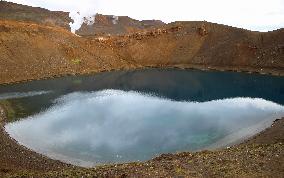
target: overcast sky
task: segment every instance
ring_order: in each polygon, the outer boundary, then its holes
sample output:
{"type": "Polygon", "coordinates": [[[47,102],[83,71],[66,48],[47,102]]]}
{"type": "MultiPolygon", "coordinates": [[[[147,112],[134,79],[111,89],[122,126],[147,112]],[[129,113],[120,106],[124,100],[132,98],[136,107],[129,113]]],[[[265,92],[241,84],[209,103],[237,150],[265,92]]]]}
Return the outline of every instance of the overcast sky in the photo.
{"type": "Polygon", "coordinates": [[[46,8],[52,10],[59,10],[72,12],[71,16],[77,23],[73,25],[77,29],[80,25],[82,16],[90,16],[96,13],[101,13],[107,15],[125,15],[139,20],[146,19],[157,19],[162,20],[165,22],[169,22],[181,20],[191,21],[196,20],[201,21],[205,20],[207,21],[229,25],[257,31],[268,31],[284,27],[284,0],[176,0],[172,1],[166,0],[142,0],[138,1],[132,0],[8,0],[10,1],[28,5],[46,8]],[[81,16],[77,16],[76,12],[80,12],[81,16]]]}

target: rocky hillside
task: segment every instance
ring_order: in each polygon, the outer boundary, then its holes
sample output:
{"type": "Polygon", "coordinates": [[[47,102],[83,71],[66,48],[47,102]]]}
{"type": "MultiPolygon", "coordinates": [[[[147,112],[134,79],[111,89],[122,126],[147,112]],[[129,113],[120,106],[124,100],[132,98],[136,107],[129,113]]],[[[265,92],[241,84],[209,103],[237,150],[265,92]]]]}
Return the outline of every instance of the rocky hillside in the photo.
{"type": "Polygon", "coordinates": [[[57,75],[61,75],[78,73],[95,72],[99,69],[110,68],[113,66],[123,66],[124,61],[120,61],[118,57],[111,48],[98,42],[92,42],[86,39],[78,37],[72,33],[62,28],[57,27],[53,27],[35,24],[11,21],[0,21],[0,83],[12,81],[19,81],[23,80],[50,77],[57,75]]]}
{"type": "Polygon", "coordinates": [[[112,35],[118,35],[130,33],[141,30],[146,29],[156,28],[164,25],[166,24],[161,21],[157,20],[146,20],[140,21],[130,18],[126,16],[118,16],[108,15],[96,14],[94,17],[94,23],[90,24],[86,22],[82,24],[81,28],[76,31],[76,34],[83,36],[98,35],[96,36],[109,34],[112,35]]]}
{"type": "Polygon", "coordinates": [[[69,16],[69,13],[67,12],[54,11],[50,11],[46,9],[36,7],[32,7],[4,1],[0,1],[0,20],[13,20],[25,22],[31,22],[45,25],[54,26],[59,26],[64,28],[70,30],[69,23],[73,21],[69,16]]]}
{"type": "Polygon", "coordinates": [[[0,20],[0,83],[4,83],[49,77],[60,75],[94,72],[117,69],[125,69],[152,66],[153,67],[166,67],[199,68],[203,69],[214,68],[221,70],[229,70],[252,71],[279,74],[283,75],[284,71],[284,29],[266,33],[254,32],[222,25],[205,22],[178,22],[167,25],[161,28],[137,32],[119,36],[79,37],[62,28],[46,26],[37,24],[0,20]]]}
{"type": "Polygon", "coordinates": [[[127,17],[120,17],[100,15],[96,15],[96,22],[92,25],[83,24],[81,28],[77,31],[82,37],[73,34],[66,25],[70,20],[68,13],[58,12],[53,12],[43,9],[30,7],[0,1],[0,83],[5,83],[70,74],[79,74],[110,70],[149,67],[172,67],[229,70],[279,74],[284,75],[284,29],[265,33],[255,32],[223,25],[206,22],[175,22],[167,25],[160,21],[137,21],[127,17]]]}
{"type": "Polygon", "coordinates": [[[202,68],[213,67],[220,67],[226,69],[232,68],[237,69],[252,69],[263,70],[267,69],[284,70],[284,29],[266,33],[255,32],[207,22],[175,22],[162,28],[146,32],[136,33],[122,37],[117,37],[112,46],[116,46],[117,52],[124,58],[126,58],[140,65],[153,65],[170,66],[177,65],[182,66],[191,65],[201,66],[202,68]]]}

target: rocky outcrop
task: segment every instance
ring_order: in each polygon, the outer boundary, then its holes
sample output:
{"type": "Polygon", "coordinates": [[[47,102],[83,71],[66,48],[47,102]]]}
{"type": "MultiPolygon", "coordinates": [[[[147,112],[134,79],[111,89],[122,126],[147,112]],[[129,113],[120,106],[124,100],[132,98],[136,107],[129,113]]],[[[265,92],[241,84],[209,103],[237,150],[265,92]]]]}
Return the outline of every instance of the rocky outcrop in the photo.
{"type": "Polygon", "coordinates": [[[205,24],[202,24],[201,27],[198,28],[198,31],[199,35],[204,36],[208,34],[208,32],[207,32],[205,24]]]}
{"type": "Polygon", "coordinates": [[[89,24],[86,20],[86,22],[82,24],[81,28],[76,31],[76,35],[77,34],[81,36],[92,36],[97,35],[95,36],[108,35],[120,35],[134,32],[146,29],[156,28],[164,25],[166,24],[161,21],[157,20],[146,20],[140,21],[130,18],[126,16],[119,16],[107,15],[97,14],[93,17],[94,19],[94,23],[89,24]]]}
{"type": "Polygon", "coordinates": [[[49,10],[37,7],[32,7],[4,1],[0,1],[0,20],[12,20],[25,22],[29,22],[46,25],[51,26],[57,26],[70,30],[70,28],[69,23],[74,21],[69,17],[69,12],[53,11],[49,11],[49,10]]]}

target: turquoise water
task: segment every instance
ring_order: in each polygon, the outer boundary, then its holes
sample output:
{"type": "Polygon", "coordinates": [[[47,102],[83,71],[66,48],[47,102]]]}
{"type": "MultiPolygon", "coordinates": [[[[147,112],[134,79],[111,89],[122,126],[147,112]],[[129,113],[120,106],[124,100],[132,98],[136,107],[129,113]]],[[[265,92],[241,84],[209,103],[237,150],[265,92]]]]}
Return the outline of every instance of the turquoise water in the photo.
{"type": "Polygon", "coordinates": [[[113,72],[92,76],[70,77],[0,87],[0,100],[6,100],[21,107],[21,114],[17,115],[19,121],[7,124],[5,128],[8,133],[21,144],[35,151],[56,159],[77,165],[89,167],[104,163],[116,163],[147,160],[162,153],[182,151],[193,151],[223,147],[239,142],[271,125],[274,119],[284,116],[283,97],[284,93],[283,78],[277,77],[224,72],[208,72],[189,70],[159,70],[151,69],[147,70],[126,72],[113,72]]]}

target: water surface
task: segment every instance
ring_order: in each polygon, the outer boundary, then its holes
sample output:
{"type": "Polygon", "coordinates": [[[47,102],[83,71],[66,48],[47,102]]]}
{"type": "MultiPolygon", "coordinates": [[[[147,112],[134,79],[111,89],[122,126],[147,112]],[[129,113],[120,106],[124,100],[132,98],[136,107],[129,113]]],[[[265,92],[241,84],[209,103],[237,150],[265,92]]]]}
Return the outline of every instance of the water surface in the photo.
{"type": "Polygon", "coordinates": [[[66,162],[87,167],[102,163],[126,162],[149,159],[162,153],[182,151],[193,151],[220,147],[239,142],[271,125],[272,121],[284,115],[284,77],[278,77],[228,72],[207,72],[191,70],[164,70],[151,69],[147,70],[122,72],[112,72],[91,76],[69,77],[0,87],[0,100],[8,100],[17,112],[16,116],[20,121],[7,124],[4,129],[21,144],[31,149],[55,159],[59,159],[66,162]]]}

